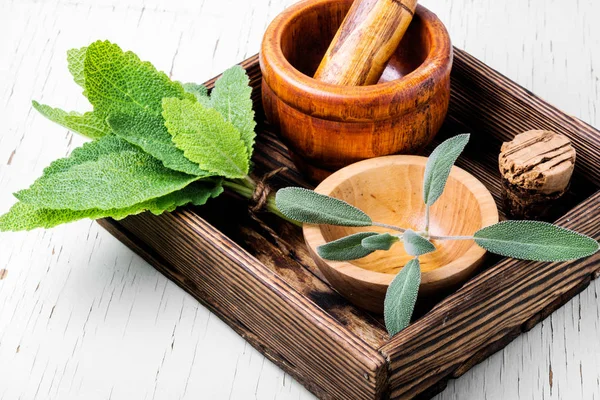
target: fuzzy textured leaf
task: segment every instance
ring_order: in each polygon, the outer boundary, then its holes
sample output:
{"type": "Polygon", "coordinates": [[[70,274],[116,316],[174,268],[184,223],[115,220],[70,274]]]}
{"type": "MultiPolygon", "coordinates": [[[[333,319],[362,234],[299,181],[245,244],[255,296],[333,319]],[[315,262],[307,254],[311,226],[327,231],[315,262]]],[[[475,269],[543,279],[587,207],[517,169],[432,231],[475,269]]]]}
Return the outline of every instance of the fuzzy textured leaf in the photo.
{"type": "Polygon", "coordinates": [[[217,197],[223,190],[220,182],[209,182],[199,181],[170,194],[125,208],[108,210],[94,209],[76,211],[65,209],[56,209],[38,208],[29,204],[18,202],[8,212],[0,217],[0,231],[20,231],[41,228],[47,229],[62,224],[86,218],[91,219],[107,218],[120,219],[147,211],[157,215],[166,212],[170,212],[181,206],[188,204],[203,205],[210,198],[217,197]]]}
{"type": "Polygon", "coordinates": [[[248,156],[252,155],[255,136],[255,125],[253,105],[251,98],[252,90],[249,79],[244,69],[240,66],[234,66],[224,72],[220,78],[216,81],[210,97],[211,106],[224,116],[225,119],[238,129],[245,144],[248,156]]]}
{"type": "Polygon", "coordinates": [[[83,114],[75,112],[69,112],[33,101],[32,105],[38,112],[50,120],[68,129],[91,139],[96,139],[111,134],[111,130],[105,120],[93,112],[87,112],[83,114]]]}
{"type": "Polygon", "coordinates": [[[359,209],[341,200],[331,197],[319,194],[311,190],[297,187],[288,187],[278,191],[276,195],[276,206],[286,217],[299,222],[313,224],[326,224],[342,226],[372,226],[371,218],[359,209]]]}
{"type": "Polygon", "coordinates": [[[397,334],[409,325],[413,314],[414,308],[418,295],[421,278],[420,264],[418,259],[413,259],[406,264],[396,276],[388,288],[384,302],[384,319],[387,330],[391,337],[397,334]]]}
{"type": "Polygon", "coordinates": [[[129,151],[136,151],[137,147],[113,135],[110,135],[91,142],[85,143],[81,147],[74,149],[69,157],[55,160],[47,167],[44,170],[43,176],[47,176],[56,173],[64,172],[68,170],[72,167],[90,161],[95,161],[104,155],[129,151]]]}
{"type": "Polygon", "coordinates": [[[380,234],[375,236],[370,236],[363,239],[361,243],[364,248],[368,250],[386,250],[386,251],[390,249],[392,245],[400,240],[397,236],[391,235],[389,233],[380,234]]]}
{"type": "Polygon", "coordinates": [[[162,99],[167,97],[195,99],[194,95],[185,92],[181,84],[170,80],[165,73],[157,71],[155,67],[149,62],[142,62],[133,52],[123,52],[119,46],[106,41],[96,41],[87,48],[84,61],[85,89],[84,93],[94,107],[94,111],[105,117],[114,112],[131,114],[141,112],[159,116],[162,111],[162,99]]]}
{"type": "Polygon", "coordinates": [[[470,134],[460,134],[445,141],[435,148],[429,157],[426,165],[424,177],[423,194],[424,202],[429,206],[433,205],[438,198],[442,195],[445,186],[453,165],[462,152],[469,140],[470,134]]]}
{"type": "Polygon", "coordinates": [[[527,260],[552,262],[573,260],[589,256],[597,252],[599,247],[598,242],[592,238],[567,229],[543,222],[535,221],[505,221],[483,228],[474,234],[474,239],[477,244],[490,252],[509,257],[527,260]]]}
{"type": "Polygon", "coordinates": [[[197,164],[192,162],[185,157],[183,151],[177,148],[171,140],[171,136],[165,126],[162,116],[155,116],[150,114],[144,113],[127,114],[123,113],[113,113],[107,119],[108,123],[116,135],[129,142],[138,146],[147,153],[160,160],[168,168],[181,172],[202,177],[206,177],[211,175],[208,171],[202,170],[197,164]]]}
{"type": "Polygon", "coordinates": [[[408,254],[412,256],[418,256],[426,254],[435,251],[435,246],[428,240],[409,229],[404,232],[403,237],[403,241],[405,249],[408,254]]]}
{"type": "Polygon", "coordinates": [[[124,208],[159,197],[164,196],[181,189],[199,178],[168,169],[158,160],[145,153],[141,149],[113,136],[109,136],[87,144],[73,153],[71,157],[55,161],[45,170],[43,175],[29,189],[23,190],[14,195],[21,201],[33,205],[39,208],[85,210],[97,208],[105,210],[124,208]]]}
{"type": "Polygon", "coordinates": [[[317,251],[320,257],[327,260],[338,261],[354,260],[357,259],[362,258],[372,253],[374,251],[364,248],[361,243],[364,239],[379,234],[376,232],[360,232],[328,243],[317,248],[317,251]]]}
{"type": "Polygon", "coordinates": [[[200,85],[195,83],[183,83],[183,87],[186,92],[192,94],[196,97],[197,101],[207,107],[210,107],[210,98],[208,94],[208,89],[204,85],[200,85]]]}
{"type": "Polygon", "coordinates": [[[67,58],[68,68],[73,77],[75,82],[80,86],[85,89],[84,63],[87,50],[87,47],[83,47],[78,49],[72,49],[67,51],[67,58]]]}
{"type": "Polygon", "coordinates": [[[224,120],[223,116],[216,110],[205,107],[196,101],[165,98],[163,102],[163,115],[167,129],[177,147],[183,151],[186,158],[196,163],[203,169],[213,174],[230,178],[243,178],[249,173],[249,157],[239,131],[230,123],[224,120]]]}

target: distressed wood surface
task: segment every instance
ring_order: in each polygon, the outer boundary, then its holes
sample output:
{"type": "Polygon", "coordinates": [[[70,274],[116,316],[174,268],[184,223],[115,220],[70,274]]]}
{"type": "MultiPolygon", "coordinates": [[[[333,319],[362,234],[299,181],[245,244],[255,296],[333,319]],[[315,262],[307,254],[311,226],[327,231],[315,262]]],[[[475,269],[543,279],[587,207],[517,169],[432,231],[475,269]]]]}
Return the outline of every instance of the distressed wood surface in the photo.
{"type": "MultiPolygon", "coordinates": [[[[313,396],[254,349],[226,325],[94,223],[85,221],[47,231],[0,235],[0,399],[172,399],[177,398],[244,399],[307,399],[313,396]]],[[[10,193],[30,183],[51,160],[63,156],[82,143],[82,139],[34,114],[29,104],[32,98],[70,109],[84,109],[87,105],[66,71],[65,50],[105,37],[133,50],[180,81],[203,81],[257,51],[267,23],[292,0],[275,1],[103,0],[94,2],[54,0],[38,2],[1,0],[0,5],[0,118],[3,127],[0,137],[0,207],[5,211],[13,202],[10,193]]],[[[565,111],[598,126],[600,56],[596,51],[600,44],[600,26],[593,21],[600,8],[595,0],[582,0],[568,7],[556,0],[458,1],[422,3],[436,12],[446,24],[456,44],[565,111]],[[509,20],[512,28],[506,35],[499,35],[509,20]]],[[[594,281],[585,291],[499,352],[451,383],[437,399],[577,399],[600,399],[600,281],[594,281]]]]}

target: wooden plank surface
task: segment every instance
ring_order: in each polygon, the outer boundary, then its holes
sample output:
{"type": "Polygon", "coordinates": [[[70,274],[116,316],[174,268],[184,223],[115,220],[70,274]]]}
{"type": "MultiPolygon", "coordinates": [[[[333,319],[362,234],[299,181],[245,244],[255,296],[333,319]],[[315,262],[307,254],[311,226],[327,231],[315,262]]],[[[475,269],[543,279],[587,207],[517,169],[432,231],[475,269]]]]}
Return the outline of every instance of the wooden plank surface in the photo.
{"type": "MultiPolygon", "coordinates": [[[[0,250],[0,292],[0,399],[24,398],[79,399],[167,399],[180,398],[247,399],[310,399],[312,395],[245,343],[243,339],[194,300],[93,223],[84,221],[50,231],[0,235],[0,250]]],[[[0,118],[3,128],[0,137],[0,205],[4,211],[14,202],[10,194],[31,182],[51,160],[63,156],[83,141],[31,111],[32,97],[61,107],[81,110],[88,106],[66,72],[65,51],[98,38],[109,38],[134,51],[181,81],[203,81],[258,50],[265,25],[291,1],[102,0],[94,2],[54,0],[40,2],[1,0],[0,5],[0,118]]],[[[600,26],[593,21],[600,8],[595,0],[584,0],[565,6],[564,2],[544,0],[470,1],[435,2],[422,0],[423,4],[435,10],[447,25],[455,43],[565,111],[598,126],[600,26]]],[[[579,296],[500,352],[451,383],[439,399],[503,399],[507,398],[600,399],[600,306],[597,300],[600,284],[597,280],[579,296]]]]}

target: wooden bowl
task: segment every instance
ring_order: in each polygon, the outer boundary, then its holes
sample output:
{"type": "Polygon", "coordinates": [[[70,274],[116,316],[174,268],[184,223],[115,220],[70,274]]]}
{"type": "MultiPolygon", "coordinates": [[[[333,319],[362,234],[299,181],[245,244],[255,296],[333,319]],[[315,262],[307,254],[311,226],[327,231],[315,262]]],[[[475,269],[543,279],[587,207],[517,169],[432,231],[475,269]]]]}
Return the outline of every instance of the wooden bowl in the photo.
{"type": "MultiPolygon", "coordinates": [[[[427,159],[419,156],[398,155],[377,158],[358,162],[340,170],[323,181],[315,190],[320,193],[341,199],[363,210],[376,222],[386,223],[419,231],[425,228],[425,205],[422,198],[423,176],[427,159]]],[[[332,286],[353,303],[368,310],[381,313],[386,290],[396,274],[412,257],[405,252],[402,243],[398,242],[388,251],[377,251],[364,258],[348,262],[325,261],[316,254],[317,247],[326,243],[360,231],[396,232],[376,227],[349,227],[305,225],[303,229],[304,237],[312,256],[320,269],[332,286]]],[[[499,218],[495,202],[490,193],[480,181],[462,169],[453,167],[443,194],[430,210],[430,232],[434,235],[471,235],[481,228],[498,222],[499,218]]],[[[456,286],[471,277],[482,261],[486,252],[471,240],[449,241],[434,241],[437,251],[420,257],[422,278],[419,295],[427,295],[456,286]]]]}
{"type": "Polygon", "coordinates": [[[378,84],[367,86],[341,86],[319,82],[312,77],[353,0],[311,0],[298,3],[288,8],[271,23],[264,36],[260,56],[263,104],[267,118],[278,130],[290,149],[296,163],[310,179],[320,181],[337,169],[363,159],[399,153],[414,153],[428,144],[439,130],[447,112],[450,92],[450,73],[452,62],[452,47],[448,33],[437,16],[419,5],[412,22],[378,84]]]}

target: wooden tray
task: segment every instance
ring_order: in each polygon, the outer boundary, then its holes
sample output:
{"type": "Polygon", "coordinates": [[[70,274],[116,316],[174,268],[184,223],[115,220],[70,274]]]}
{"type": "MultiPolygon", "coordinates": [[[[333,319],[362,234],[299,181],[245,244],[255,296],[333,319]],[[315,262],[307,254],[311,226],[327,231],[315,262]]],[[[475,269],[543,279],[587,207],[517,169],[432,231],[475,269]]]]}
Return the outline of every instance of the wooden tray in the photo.
{"type": "MultiPolygon", "coordinates": [[[[369,314],[351,305],[328,285],[308,255],[299,228],[264,214],[264,221],[285,240],[292,253],[281,250],[266,231],[248,216],[246,206],[240,199],[224,196],[200,208],[186,208],[160,216],[145,214],[129,217],[120,221],[100,220],[101,225],[214,312],[251,344],[319,397],[325,399],[429,398],[444,389],[448,380],[458,377],[549,315],[600,275],[600,254],[571,263],[540,263],[490,257],[478,275],[452,293],[427,304],[419,303],[416,322],[394,337],[389,339],[380,317],[369,314]]],[[[577,119],[564,114],[461,50],[455,49],[450,110],[445,125],[437,137],[438,141],[460,132],[472,132],[471,143],[458,165],[475,175],[486,185],[496,199],[502,214],[497,156],[502,142],[523,131],[536,128],[552,130],[570,136],[576,148],[578,156],[572,187],[556,216],[559,224],[600,239],[600,132],[577,119]]],[[[240,64],[249,72],[254,90],[253,97],[259,123],[254,163],[257,176],[284,165],[290,169],[271,180],[275,188],[291,185],[309,186],[291,163],[286,149],[264,120],[260,98],[261,75],[257,55],[240,64]]]]}

